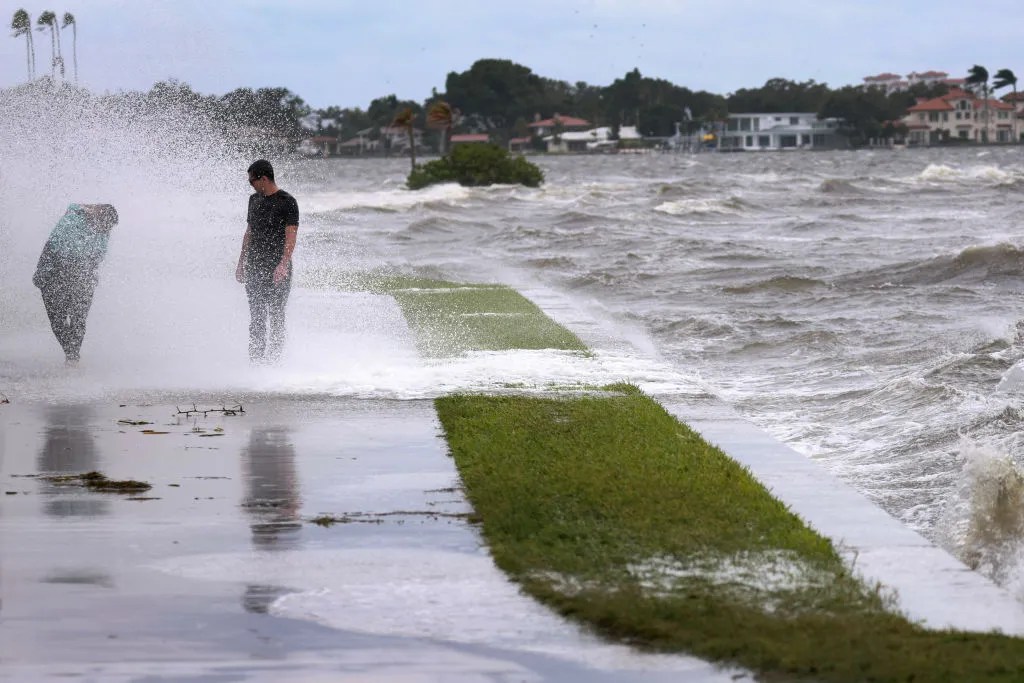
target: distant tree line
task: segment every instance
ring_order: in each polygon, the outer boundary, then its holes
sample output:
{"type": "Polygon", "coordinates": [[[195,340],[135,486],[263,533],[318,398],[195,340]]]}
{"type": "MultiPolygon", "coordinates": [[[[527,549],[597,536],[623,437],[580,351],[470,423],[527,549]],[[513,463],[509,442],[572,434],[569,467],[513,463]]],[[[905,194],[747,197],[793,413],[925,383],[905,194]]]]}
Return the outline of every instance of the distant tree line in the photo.
{"type": "MultiPolygon", "coordinates": [[[[597,126],[611,126],[614,138],[622,126],[635,126],[644,137],[668,137],[678,132],[686,134],[724,120],[731,113],[814,112],[824,118],[841,118],[853,145],[900,132],[899,120],[918,98],[939,96],[949,91],[945,84],[916,84],[907,90],[888,93],[883,89],[848,85],[834,90],[823,83],[772,78],[760,87],[741,89],[727,95],[691,90],[662,79],[645,77],[635,68],[606,86],[568,82],[538,76],[530,68],[505,59],[480,59],[463,72],[448,72],[443,93],[435,89],[425,101],[400,100],[393,94],[377,97],[364,108],[332,106],[314,110],[298,95],[283,87],[239,88],[220,96],[198,94],[187,84],[173,79],[157,83],[146,93],[122,93],[118,96],[148,107],[172,107],[204,116],[227,132],[252,137],[254,131],[294,145],[306,133],[300,121],[313,113],[321,123],[316,133],[346,140],[360,135],[372,140],[380,139],[385,128],[399,128],[411,134],[414,129],[432,128],[439,133],[425,139],[443,152],[446,135],[455,132],[486,132],[498,143],[530,134],[529,122],[557,114],[578,116],[597,126]]],[[[38,16],[35,29],[51,33],[51,82],[64,72],[60,46],[60,28],[78,28],[74,17],[67,12],[59,23],[54,12],[47,11],[38,16]]],[[[31,19],[25,10],[16,11],[12,20],[13,37],[26,39],[26,61],[30,84],[36,79],[31,19]]],[[[967,84],[988,95],[988,71],[977,65],[968,74],[967,84]]],[[[1016,79],[1008,69],[997,71],[994,89],[1011,85],[1016,93],[1016,79]]]]}
{"type": "Polygon", "coordinates": [[[415,115],[414,125],[423,126],[432,103],[444,101],[457,112],[453,132],[488,132],[498,142],[529,135],[529,124],[538,116],[548,118],[555,114],[579,116],[597,126],[610,126],[614,133],[623,126],[635,126],[644,136],[667,137],[679,132],[685,134],[723,120],[731,113],[815,112],[821,116],[842,118],[854,144],[892,133],[899,127],[898,121],[919,97],[935,97],[946,93],[949,86],[918,84],[905,91],[888,93],[881,89],[846,86],[836,89],[812,80],[800,82],[780,78],[770,79],[761,87],[741,89],[728,95],[691,90],[662,79],[643,76],[636,68],[604,87],[581,82],[571,83],[538,76],[527,67],[508,60],[482,58],[465,71],[448,73],[443,92],[434,91],[423,103],[400,101],[393,95],[373,100],[367,109],[331,107],[315,112],[333,124],[323,132],[347,139],[368,128],[374,130],[390,125],[398,111],[409,108],[415,115]]]}
{"type": "MultiPolygon", "coordinates": [[[[642,135],[669,137],[678,131],[685,134],[723,120],[731,113],[753,113],[814,112],[823,118],[839,118],[854,145],[902,132],[900,120],[919,98],[937,97],[947,93],[949,85],[918,83],[903,91],[887,92],[882,88],[848,85],[833,89],[823,83],[774,78],[759,87],[741,89],[727,95],[691,90],[662,79],[643,76],[636,68],[606,86],[561,81],[539,76],[527,67],[504,59],[480,59],[464,72],[448,72],[443,93],[436,90],[423,103],[399,100],[392,94],[372,100],[367,108],[334,106],[314,111],[329,124],[322,133],[348,139],[368,129],[373,140],[384,127],[391,126],[400,112],[411,112],[413,117],[403,116],[404,125],[431,128],[428,113],[437,102],[445,102],[455,113],[448,125],[450,132],[487,132],[498,142],[529,135],[529,125],[537,116],[548,118],[555,114],[579,116],[597,126],[606,125],[616,131],[623,126],[635,126],[642,135]]],[[[1016,85],[1011,71],[1001,70],[996,86],[1016,85]]],[[[969,87],[979,82],[968,77],[969,87]]]]}

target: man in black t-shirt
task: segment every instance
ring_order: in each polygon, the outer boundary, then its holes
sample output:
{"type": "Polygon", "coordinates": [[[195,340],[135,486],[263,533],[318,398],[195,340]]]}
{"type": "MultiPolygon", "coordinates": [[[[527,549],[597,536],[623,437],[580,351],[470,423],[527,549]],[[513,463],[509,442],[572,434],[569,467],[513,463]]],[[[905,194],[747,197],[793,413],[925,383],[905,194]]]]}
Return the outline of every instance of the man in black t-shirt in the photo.
{"type": "Polygon", "coordinates": [[[290,289],[292,272],[291,259],[295,247],[299,220],[299,209],[294,197],[276,185],[272,166],[269,161],[261,159],[253,163],[248,169],[249,181],[255,192],[249,197],[247,224],[236,272],[236,279],[245,285],[251,316],[249,350],[250,358],[254,363],[275,362],[280,359],[285,337],[285,310],[290,289]]]}

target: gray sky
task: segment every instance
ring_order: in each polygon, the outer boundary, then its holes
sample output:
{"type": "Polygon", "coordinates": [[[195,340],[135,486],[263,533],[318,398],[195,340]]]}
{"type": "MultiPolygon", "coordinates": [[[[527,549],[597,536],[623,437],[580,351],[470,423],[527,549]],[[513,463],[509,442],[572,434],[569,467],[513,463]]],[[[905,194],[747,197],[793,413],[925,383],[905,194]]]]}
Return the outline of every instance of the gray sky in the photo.
{"type": "MultiPolygon", "coordinates": [[[[79,24],[77,48],[80,82],[96,91],[147,90],[153,83],[173,76],[203,93],[222,94],[237,87],[284,86],[318,109],[330,105],[366,107],[373,98],[394,93],[401,99],[425,100],[435,87],[442,92],[448,71],[464,71],[479,58],[509,58],[546,77],[605,86],[637,66],[643,74],[695,89],[725,94],[744,87],[756,87],[773,77],[824,82],[834,87],[861,82],[862,77],[888,71],[900,73],[938,69],[960,78],[976,62],[994,71],[1010,67],[1024,79],[1023,3],[1018,0],[759,0],[517,0],[502,4],[476,0],[161,0],[46,0],[3,0],[0,18],[6,28],[15,9],[25,8],[34,20],[42,11],[73,12],[79,24]]],[[[0,43],[0,88],[26,79],[24,39],[13,39],[8,30],[0,43]]],[[[37,71],[49,72],[51,43],[48,33],[35,33],[37,71]]],[[[61,34],[69,79],[72,75],[71,30],[61,34]]]]}

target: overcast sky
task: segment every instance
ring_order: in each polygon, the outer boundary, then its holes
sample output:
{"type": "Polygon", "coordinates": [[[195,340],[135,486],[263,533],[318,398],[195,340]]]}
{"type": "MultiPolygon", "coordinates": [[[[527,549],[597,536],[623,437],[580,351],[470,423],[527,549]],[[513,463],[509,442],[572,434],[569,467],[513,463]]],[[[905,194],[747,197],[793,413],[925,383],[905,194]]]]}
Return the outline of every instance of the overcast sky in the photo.
{"type": "MultiPolygon", "coordinates": [[[[666,79],[688,88],[725,94],[744,87],[756,87],[773,77],[824,82],[834,87],[861,83],[863,77],[887,71],[903,74],[936,68],[959,78],[976,62],[992,71],[1010,67],[1024,78],[1024,1],[1004,0],[521,0],[493,4],[484,0],[74,0],[1,0],[4,28],[18,7],[28,10],[34,21],[43,10],[74,13],[79,25],[77,47],[80,83],[96,91],[146,90],[157,81],[175,77],[203,93],[222,94],[237,87],[286,86],[316,109],[332,105],[366,107],[373,98],[389,94],[421,102],[435,88],[443,92],[447,73],[464,71],[479,58],[509,58],[546,77],[606,86],[636,66],[646,76],[666,79]]],[[[0,88],[26,79],[25,43],[6,32],[0,43],[0,88]]],[[[49,72],[51,46],[48,33],[34,33],[37,71],[49,72]]],[[[72,75],[71,30],[61,34],[69,79],[72,75]]]]}

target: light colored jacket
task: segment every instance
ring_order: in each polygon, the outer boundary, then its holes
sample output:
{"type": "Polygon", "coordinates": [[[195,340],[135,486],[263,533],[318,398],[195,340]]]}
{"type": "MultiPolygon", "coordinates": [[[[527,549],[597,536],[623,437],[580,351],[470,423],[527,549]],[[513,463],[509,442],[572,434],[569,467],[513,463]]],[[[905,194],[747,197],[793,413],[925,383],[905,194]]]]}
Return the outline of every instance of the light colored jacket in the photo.
{"type": "Polygon", "coordinates": [[[39,259],[32,283],[41,289],[56,284],[95,286],[97,279],[96,272],[106,253],[110,234],[96,231],[91,225],[84,208],[78,204],[70,204],[66,212],[52,230],[39,259]]]}

